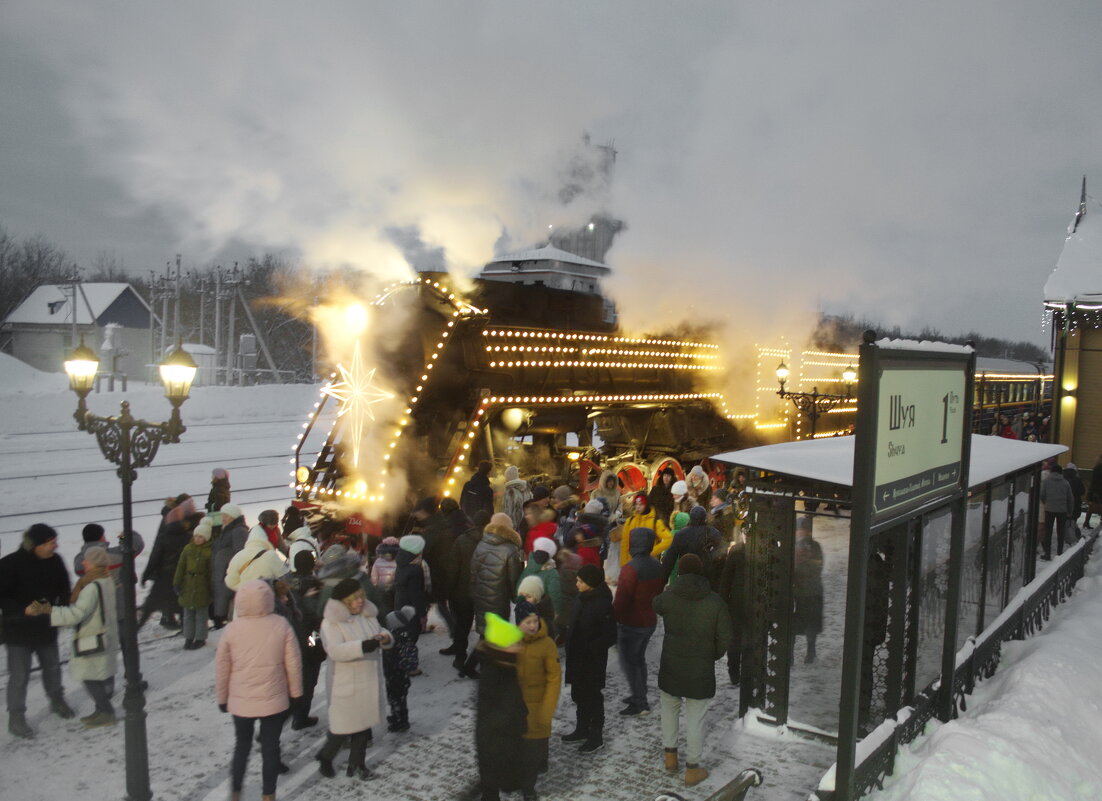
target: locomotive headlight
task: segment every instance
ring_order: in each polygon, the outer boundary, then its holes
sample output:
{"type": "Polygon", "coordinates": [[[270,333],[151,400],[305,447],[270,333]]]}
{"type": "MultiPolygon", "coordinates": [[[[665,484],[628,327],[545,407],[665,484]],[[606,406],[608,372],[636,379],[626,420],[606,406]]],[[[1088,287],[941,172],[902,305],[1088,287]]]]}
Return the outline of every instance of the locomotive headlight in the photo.
{"type": "Polygon", "coordinates": [[[527,416],[526,410],[518,407],[504,409],[499,418],[502,426],[508,433],[512,433],[518,430],[525,421],[527,416]]]}

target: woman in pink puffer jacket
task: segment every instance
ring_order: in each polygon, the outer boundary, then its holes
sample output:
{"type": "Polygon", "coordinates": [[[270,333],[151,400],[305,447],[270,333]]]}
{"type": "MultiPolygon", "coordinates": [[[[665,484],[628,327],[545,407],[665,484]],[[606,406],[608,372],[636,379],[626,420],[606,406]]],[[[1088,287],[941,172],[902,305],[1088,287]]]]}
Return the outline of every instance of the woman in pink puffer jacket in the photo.
{"type": "Polygon", "coordinates": [[[256,721],[260,720],[260,736],[262,759],[262,789],[264,801],[274,801],[276,782],[281,762],[279,739],[285,711],[289,708],[289,699],[301,697],[302,691],[301,655],[291,626],[286,619],[274,613],[274,593],[267,583],[259,579],[241,583],[236,596],[234,621],[227,626],[217,648],[215,664],[217,698],[220,709],[233,715],[236,740],[231,772],[233,800],[239,801],[256,721]]]}

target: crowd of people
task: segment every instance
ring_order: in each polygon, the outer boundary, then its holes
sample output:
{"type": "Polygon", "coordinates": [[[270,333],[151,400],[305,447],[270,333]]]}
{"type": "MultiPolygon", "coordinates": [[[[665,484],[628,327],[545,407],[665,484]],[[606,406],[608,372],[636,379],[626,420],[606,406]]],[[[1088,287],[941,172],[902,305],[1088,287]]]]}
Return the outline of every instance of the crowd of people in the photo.
{"type": "MultiPolygon", "coordinates": [[[[588,756],[605,748],[606,683],[613,646],[630,691],[617,713],[626,718],[644,718],[658,696],[665,768],[693,786],[709,775],[703,764],[703,714],[716,691],[714,664],[726,655],[731,682],[739,682],[739,621],[745,619],[743,556],[733,495],[695,467],[683,480],[665,471],[649,492],[623,493],[616,475],[607,471],[586,501],[569,485],[549,487],[523,479],[514,465],[495,484],[490,463],[482,463],[457,499],[422,498],[394,537],[371,531],[361,520],[307,520],[297,506],[260,512],[253,526],[233,500],[227,471],[216,468],[205,505],[185,494],[168,499],[140,579],[146,592],[136,620],[180,631],[183,650],[203,649],[210,631],[221,629],[213,662],[215,703],[234,720],[235,745],[230,772],[233,797],[239,799],[253,742],[260,742],[263,798],[274,799],[278,775],[288,770],[281,757],[279,737],[286,724],[299,731],[319,724],[312,699],[323,669],[326,675],[325,740],[316,756],[321,777],[334,777],[341,748],[348,746],[347,776],[371,779],[366,754],[377,726],[400,735],[411,728],[409,697],[420,671],[417,643],[432,621],[446,627],[453,669],[477,685],[475,748],[484,800],[512,790],[537,799],[537,779],[547,768],[553,717],[567,684],[576,724],[560,737],[588,756]],[[646,651],[661,616],[665,631],[655,693],[646,651]],[[679,718],[687,748],[679,759],[679,718]]],[[[108,543],[102,526],[88,524],[74,566],[76,587],[56,550],[57,532],[43,523],[28,528],[21,550],[0,559],[0,594],[9,667],[9,730],[15,737],[35,737],[24,714],[32,659],[37,659],[52,712],[68,719],[76,714],[64,698],[57,629],[72,628],[71,672],[83,684],[95,707],[81,721],[89,729],[117,722],[113,699],[121,618],[120,543],[108,543]]],[[[135,532],[130,543],[136,554],[146,545],[135,532]]]]}

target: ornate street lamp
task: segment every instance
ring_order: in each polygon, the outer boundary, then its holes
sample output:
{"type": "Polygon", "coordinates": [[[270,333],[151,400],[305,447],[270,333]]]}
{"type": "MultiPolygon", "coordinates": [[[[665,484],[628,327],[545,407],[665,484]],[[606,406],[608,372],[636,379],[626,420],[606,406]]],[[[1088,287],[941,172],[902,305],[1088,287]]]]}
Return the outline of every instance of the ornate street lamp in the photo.
{"type": "Polygon", "coordinates": [[[797,410],[806,415],[810,423],[811,437],[815,436],[819,417],[842,403],[852,401],[852,384],[856,382],[857,373],[852,365],[848,365],[841,374],[846,388],[845,395],[837,394],[819,393],[817,387],[813,387],[811,392],[793,392],[785,390],[785,385],[790,374],[790,370],[782,360],[775,371],[780,387],[777,394],[781,397],[792,401],[797,410]]]}
{"type": "Polygon", "coordinates": [[[126,683],[123,704],[125,711],[126,781],[128,801],[148,801],[152,797],[149,780],[145,703],[137,636],[136,575],[132,542],[132,484],[136,477],[135,469],[151,464],[161,444],[177,443],[185,429],[178,409],[188,397],[198,367],[180,345],[158,365],[166,396],[174,408],[167,423],[151,423],[131,417],[129,402],[123,401],[118,417],[102,417],[90,413],[85,400],[92,388],[98,367],[98,356],[82,342],[64,362],[71,388],[78,396],[78,406],[74,416],[80,429],[94,434],[102,454],[119,468],[118,473],[122,484],[123,532],[120,541],[123,560],[120,577],[123,593],[123,623],[120,639],[124,662],[126,683]]]}

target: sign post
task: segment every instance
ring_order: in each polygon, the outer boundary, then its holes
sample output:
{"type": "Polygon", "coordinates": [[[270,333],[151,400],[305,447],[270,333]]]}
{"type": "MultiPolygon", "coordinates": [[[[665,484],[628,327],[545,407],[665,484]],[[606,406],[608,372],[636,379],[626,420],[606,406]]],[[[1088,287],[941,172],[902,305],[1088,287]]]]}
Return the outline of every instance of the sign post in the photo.
{"type": "Polygon", "coordinates": [[[974,355],[970,348],[949,345],[910,349],[893,342],[874,343],[874,333],[867,330],[860,353],[848,582],[835,790],[837,800],[849,801],[855,797],[856,745],[859,734],[859,705],[869,542],[879,532],[950,505],[954,511],[950,547],[950,577],[947,596],[939,711],[943,716],[951,709],[956,630],[967,496],[974,355]]]}

